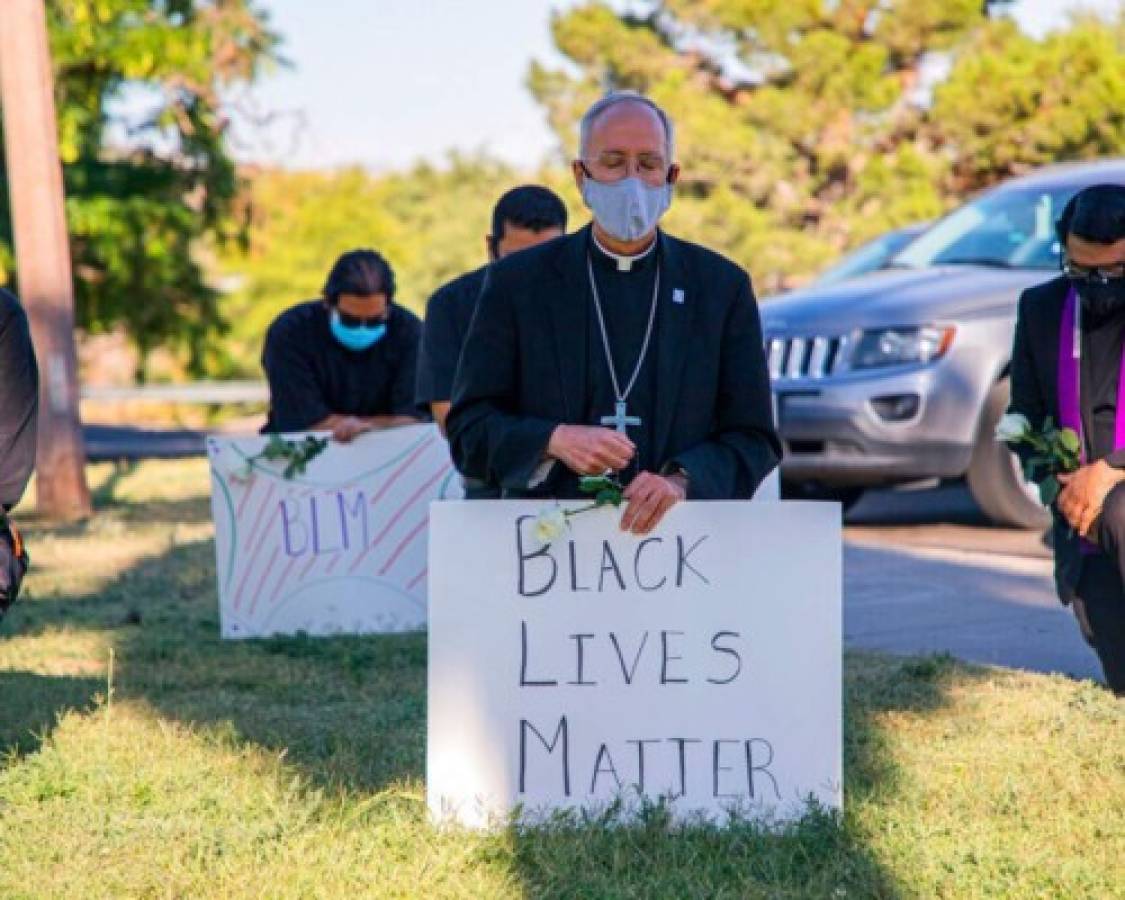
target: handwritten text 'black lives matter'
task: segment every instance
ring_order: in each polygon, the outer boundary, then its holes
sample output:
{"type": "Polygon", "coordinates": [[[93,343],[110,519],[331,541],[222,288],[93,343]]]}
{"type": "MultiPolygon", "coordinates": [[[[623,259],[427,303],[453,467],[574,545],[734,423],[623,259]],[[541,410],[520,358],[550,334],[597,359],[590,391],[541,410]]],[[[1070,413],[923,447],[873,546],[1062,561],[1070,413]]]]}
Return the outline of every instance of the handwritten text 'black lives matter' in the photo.
{"type": "Polygon", "coordinates": [[[741,694],[732,688],[748,677],[749,638],[743,627],[702,630],[654,627],[651,622],[631,629],[582,628],[560,632],[537,623],[535,612],[543,603],[564,602],[566,594],[603,594],[608,601],[674,591],[723,590],[709,575],[705,557],[707,534],[654,536],[641,540],[566,541],[544,546],[531,537],[531,515],[516,520],[517,594],[527,602],[528,613],[519,623],[519,688],[533,701],[540,701],[547,692],[557,692],[575,707],[548,720],[520,717],[518,723],[518,788],[520,795],[560,791],[565,798],[581,793],[599,797],[631,788],[643,793],[690,799],[705,788],[709,797],[732,801],[781,800],[777,781],[771,771],[775,750],[766,738],[725,735],[721,737],[677,734],[658,736],[655,727],[642,736],[605,738],[586,724],[590,696],[600,689],[635,690],[659,713],[666,709],[653,692],[667,692],[668,706],[685,700],[674,693],[687,684],[708,688],[720,720],[738,721],[739,715],[725,705],[741,694]]]}

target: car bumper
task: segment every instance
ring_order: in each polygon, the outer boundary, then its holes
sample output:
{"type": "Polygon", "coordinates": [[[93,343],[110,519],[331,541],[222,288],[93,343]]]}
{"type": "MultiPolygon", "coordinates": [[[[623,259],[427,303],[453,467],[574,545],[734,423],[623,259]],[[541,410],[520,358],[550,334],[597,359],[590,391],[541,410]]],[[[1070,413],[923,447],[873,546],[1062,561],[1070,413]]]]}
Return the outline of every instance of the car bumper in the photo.
{"type": "Polygon", "coordinates": [[[826,379],[779,380],[773,383],[778,406],[779,429],[786,450],[780,469],[785,480],[837,486],[878,486],[936,478],[961,477],[968,467],[976,434],[980,400],[974,378],[961,377],[957,366],[945,360],[939,365],[889,374],[876,371],[826,379]],[[890,420],[876,408],[881,399],[890,397],[917,397],[917,410],[901,421],[890,420]]]}

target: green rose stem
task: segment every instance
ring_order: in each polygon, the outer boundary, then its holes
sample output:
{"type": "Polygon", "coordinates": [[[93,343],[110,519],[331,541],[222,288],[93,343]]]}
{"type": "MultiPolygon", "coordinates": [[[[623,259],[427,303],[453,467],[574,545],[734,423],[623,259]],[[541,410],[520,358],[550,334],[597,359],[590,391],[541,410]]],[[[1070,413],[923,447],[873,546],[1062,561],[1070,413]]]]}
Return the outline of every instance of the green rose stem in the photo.
{"type": "Polygon", "coordinates": [[[318,456],[327,448],[328,440],[307,434],[304,439],[299,441],[289,441],[275,434],[270,437],[265,449],[246,460],[247,468],[253,468],[254,464],[260,460],[271,461],[286,460],[286,465],[282,476],[289,481],[296,476],[304,474],[309,463],[318,456]]]}
{"type": "Polygon", "coordinates": [[[1010,444],[1026,444],[1036,453],[1024,463],[1024,474],[1026,479],[1038,484],[1041,500],[1047,507],[1056,501],[1061,490],[1058,474],[1078,470],[1080,463],[1081,442],[1077,433],[1071,428],[1056,428],[1053,419],[1048,416],[1039,432],[1032,429],[1025,419],[1015,416],[1011,426],[1021,428],[1018,432],[1000,433],[998,437],[1010,444]],[[1042,468],[1046,473],[1040,477],[1038,473],[1042,468]]]}
{"type": "Polygon", "coordinates": [[[537,535],[545,546],[549,546],[553,539],[561,535],[561,529],[557,517],[561,514],[564,527],[569,527],[570,520],[577,515],[606,506],[619,507],[623,501],[624,486],[612,475],[582,477],[580,481],[580,489],[583,493],[593,495],[593,500],[588,505],[569,510],[555,508],[542,511],[537,520],[537,535]]]}

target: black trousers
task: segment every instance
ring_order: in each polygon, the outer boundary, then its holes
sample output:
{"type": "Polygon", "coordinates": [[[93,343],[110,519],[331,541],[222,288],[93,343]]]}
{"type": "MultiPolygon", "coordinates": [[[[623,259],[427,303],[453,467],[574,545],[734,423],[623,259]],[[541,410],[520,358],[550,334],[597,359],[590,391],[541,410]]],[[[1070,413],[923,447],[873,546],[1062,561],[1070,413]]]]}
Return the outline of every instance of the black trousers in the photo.
{"type": "Polygon", "coordinates": [[[464,499],[471,500],[501,499],[501,492],[499,488],[478,479],[462,476],[462,483],[464,491],[464,499]]]}
{"type": "Polygon", "coordinates": [[[1101,662],[1108,686],[1119,695],[1125,695],[1125,482],[1112,490],[1106,500],[1098,525],[1098,542],[1104,553],[1091,556],[1085,560],[1077,588],[1074,609],[1084,636],[1095,650],[1101,662]]]}

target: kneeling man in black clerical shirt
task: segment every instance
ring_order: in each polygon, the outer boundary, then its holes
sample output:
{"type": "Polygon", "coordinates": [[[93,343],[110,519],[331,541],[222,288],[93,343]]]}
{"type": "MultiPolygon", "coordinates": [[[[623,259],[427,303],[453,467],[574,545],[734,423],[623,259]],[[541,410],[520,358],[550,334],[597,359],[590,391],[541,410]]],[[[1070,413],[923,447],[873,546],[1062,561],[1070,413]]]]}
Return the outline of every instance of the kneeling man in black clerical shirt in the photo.
{"type": "MultiPolygon", "coordinates": [[[[1053,507],[1056,586],[1061,600],[1072,605],[1083,634],[1099,655],[1109,687],[1125,695],[1125,396],[1125,217],[1125,185],[1098,185],[1079,192],[1063,211],[1058,224],[1064,274],[1048,283],[1026,290],[1020,299],[1011,369],[1011,412],[1023,415],[1037,433],[1048,418],[1080,435],[1082,466],[1077,472],[1059,477],[1064,486],[1053,507]]],[[[1026,460],[1033,453],[1023,444],[1012,448],[1026,460]]]]}
{"type": "Polygon", "coordinates": [[[573,164],[575,179],[594,218],[593,225],[490,265],[455,378],[448,430],[455,462],[464,475],[500,485],[505,497],[580,497],[580,476],[616,471],[628,483],[622,528],[640,534],[649,532],[678,500],[749,498],[780,458],[758,312],[748,276],[739,266],[715,253],[670,236],[657,229],[680,171],[674,160],[673,124],[655,103],[635,93],[615,93],[595,103],[581,120],[579,157],[573,164]]]}
{"type": "Polygon", "coordinates": [[[354,250],[339,257],[328,276],[321,299],[304,302],[283,312],[268,329],[262,360],[270,388],[270,411],[264,432],[331,430],[335,439],[344,443],[369,430],[420,421],[414,401],[417,355],[422,324],[413,313],[394,303],[395,283],[393,271],[385,259],[373,250],[354,250]]]}
{"type": "MultiPolygon", "coordinates": [[[[437,423],[444,433],[454,377],[464,342],[487,273],[487,265],[460,276],[439,288],[427,303],[418,367],[416,399],[420,407],[429,407],[437,423]]],[[[550,189],[537,185],[523,185],[507,191],[497,202],[492,213],[492,231],[485,237],[489,263],[560,236],[566,231],[567,212],[563,201],[550,189]]]]}

